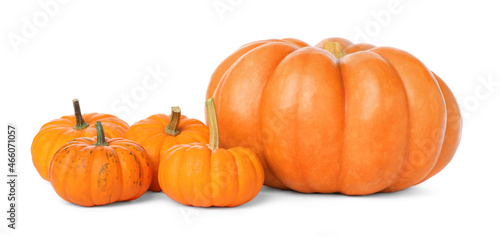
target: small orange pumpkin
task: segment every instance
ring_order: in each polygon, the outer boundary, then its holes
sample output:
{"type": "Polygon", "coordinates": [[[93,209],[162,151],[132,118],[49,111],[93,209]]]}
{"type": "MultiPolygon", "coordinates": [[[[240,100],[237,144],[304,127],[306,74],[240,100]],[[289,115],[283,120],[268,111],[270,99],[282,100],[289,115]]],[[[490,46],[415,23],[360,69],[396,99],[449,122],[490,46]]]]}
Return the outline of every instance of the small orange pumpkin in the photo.
{"type": "Polygon", "coordinates": [[[249,149],[241,147],[236,147],[228,149],[219,148],[218,131],[217,121],[213,99],[209,99],[206,103],[208,115],[208,120],[210,132],[210,139],[209,144],[198,143],[177,145],[173,146],[161,160],[158,175],[159,183],[161,188],[165,194],[174,200],[185,205],[208,207],[212,206],[225,207],[234,207],[245,203],[253,199],[259,193],[264,181],[264,170],[257,156],[249,149]]]}
{"type": "Polygon", "coordinates": [[[48,173],[50,161],[55,152],[63,145],[73,139],[80,137],[96,137],[95,122],[100,120],[106,131],[106,136],[110,138],[123,137],[129,126],[126,122],[112,115],[99,113],[87,113],[82,115],[80,108],[79,101],[76,99],[72,101],[75,113],[74,115],[64,116],[58,119],[53,120],[43,125],[38,133],[33,140],[31,148],[32,160],[35,167],[42,178],[49,181],[48,173]]]}
{"type": "Polygon", "coordinates": [[[207,143],[209,138],[208,127],[200,121],[195,119],[190,119],[182,115],[180,108],[176,106],[177,107],[172,107],[172,112],[170,116],[163,114],[159,114],[153,115],[132,125],[126,133],[124,138],[136,141],[145,148],[153,165],[153,180],[149,189],[149,190],[157,192],[161,191],[157,176],[160,157],[164,155],[168,149],[177,144],[190,143],[196,142],[207,143]]]}
{"type": "Polygon", "coordinates": [[[145,150],[136,142],[120,138],[109,139],[105,138],[103,126],[100,122],[96,122],[95,127],[97,132],[97,136],[93,138],[83,137],[74,139],[63,146],[55,153],[50,165],[49,178],[52,185],[55,190],[60,197],[67,201],[78,205],[85,206],[105,205],[118,201],[127,201],[136,199],[146,192],[152,180],[152,166],[149,161],[145,150]]]}

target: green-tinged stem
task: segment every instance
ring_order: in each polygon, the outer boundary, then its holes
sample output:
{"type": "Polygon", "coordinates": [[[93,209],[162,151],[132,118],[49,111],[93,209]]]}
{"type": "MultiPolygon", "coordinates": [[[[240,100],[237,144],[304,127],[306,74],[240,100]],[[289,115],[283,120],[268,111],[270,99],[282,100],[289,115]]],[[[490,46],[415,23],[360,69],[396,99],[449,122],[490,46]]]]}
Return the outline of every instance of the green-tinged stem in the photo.
{"type": "Polygon", "coordinates": [[[346,55],[347,55],[342,49],[340,43],[336,42],[326,41],[325,44],[325,50],[326,50],[333,54],[336,58],[340,58],[346,55]]]}
{"type": "Polygon", "coordinates": [[[172,109],[169,124],[165,127],[164,132],[172,136],[175,136],[179,134],[180,132],[179,126],[180,122],[181,115],[181,111],[180,107],[176,106],[172,107],[172,109]]]}
{"type": "Polygon", "coordinates": [[[81,113],[81,111],[78,99],[74,99],[73,101],[74,113],[75,111],[76,125],[73,127],[76,129],[84,129],[88,127],[89,125],[85,122],[81,113]]]}
{"type": "Polygon", "coordinates": [[[101,122],[99,121],[97,121],[95,125],[97,134],[97,140],[95,144],[93,145],[98,146],[106,146],[110,145],[106,142],[104,130],[101,122]]]}
{"type": "Polygon", "coordinates": [[[219,134],[218,125],[215,106],[214,100],[215,99],[211,98],[206,101],[207,116],[208,118],[208,124],[210,136],[209,141],[209,147],[211,150],[215,150],[219,148],[219,134]]]}

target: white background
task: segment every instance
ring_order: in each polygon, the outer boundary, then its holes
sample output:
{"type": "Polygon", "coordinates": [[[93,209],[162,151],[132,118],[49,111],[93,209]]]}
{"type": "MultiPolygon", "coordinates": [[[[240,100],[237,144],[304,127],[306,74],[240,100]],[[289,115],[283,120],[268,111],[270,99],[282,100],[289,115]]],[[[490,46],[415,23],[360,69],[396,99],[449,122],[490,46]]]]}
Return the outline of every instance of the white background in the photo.
{"type": "Polygon", "coordinates": [[[492,1],[412,1],[408,0],[352,1],[264,1],[226,0],[172,1],[69,1],[58,6],[46,20],[42,6],[36,1],[3,1],[0,5],[1,143],[3,160],[0,164],[0,175],[6,176],[6,124],[11,121],[19,126],[19,194],[18,230],[10,231],[6,228],[7,188],[5,182],[0,190],[0,236],[88,236],[92,235],[157,236],[357,236],[499,236],[500,210],[500,157],[499,153],[500,115],[499,5],[492,1]],[[302,194],[290,191],[278,191],[265,187],[253,201],[237,208],[192,208],[176,203],[162,193],[147,193],[137,200],[92,208],[83,208],[66,202],[57,196],[49,183],[40,178],[31,161],[30,148],[32,139],[45,122],[73,112],[71,100],[79,97],[83,112],[99,112],[116,114],[131,124],[154,113],[168,113],[172,105],[179,105],[185,115],[203,120],[205,90],[212,72],[223,59],[243,44],[260,39],[294,37],[314,45],[323,38],[335,36],[403,49],[416,56],[445,80],[461,104],[464,121],[462,141],[454,159],[441,173],[422,184],[397,193],[352,197],[336,194],[302,194]],[[162,81],[144,89],[143,82],[148,76],[148,68],[162,71],[162,81]],[[36,32],[22,36],[26,21],[38,24],[36,32]],[[12,35],[26,38],[19,46],[11,43],[12,35]],[[227,7],[225,12],[216,11],[214,4],[227,7]],[[124,98],[130,95],[133,105],[125,105],[124,98]],[[486,88],[481,79],[493,81],[486,88]]]}

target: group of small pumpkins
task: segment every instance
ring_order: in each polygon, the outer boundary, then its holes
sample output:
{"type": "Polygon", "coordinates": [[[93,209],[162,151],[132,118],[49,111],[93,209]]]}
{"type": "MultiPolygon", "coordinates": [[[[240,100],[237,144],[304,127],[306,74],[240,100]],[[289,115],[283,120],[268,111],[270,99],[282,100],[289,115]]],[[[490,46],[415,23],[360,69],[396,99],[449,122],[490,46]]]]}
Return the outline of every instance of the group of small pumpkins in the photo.
{"type": "Polygon", "coordinates": [[[264,179],[263,167],[254,153],[247,148],[239,147],[224,149],[218,147],[218,130],[213,99],[206,101],[210,129],[200,121],[183,116],[179,107],[172,107],[171,115],[159,114],[153,115],[130,126],[124,121],[113,115],[94,113],[81,114],[79,101],[75,99],[73,103],[75,114],[54,120],[44,125],[34,139],[32,146],[32,154],[33,162],[40,175],[51,183],[58,195],[69,202],[84,206],[104,205],[118,201],[136,200],[148,190],[157,192],[162,191],[174,200],[186,205],[201,206],[237,206],[252,200],[261,189],[264,179]]]}
{"type": "Polygon", "coordinates": [[[162,191],[174,200],[185,205],[202,206],[237,206],[252,200],[259,192],[263,184],[274,188],[289,189],[305,193],[341,193],[349,195],[364,195],[379,192],[392,192],[402,190],[425,181],[443,169],[453,157],[460,141],[462,120],[457,102],[447,85],[414,56],[398,49],[367,44],[354,44],[343,38],[327,38],[313,47],[297,39],[267,40],[253,42],[243,46],[223,61],[213,74],[207,90],[206,113],[208,127],[200,121],[182,116],[179,107],[173,107],[171,115],[155,114],[130,126],[126,122],[112,115],[95,113],[81,114],[78,100],[74,100],[75,115],[62,117],[44,125],[34,139],[31,150],[34,165],[42,177],[51,182],[57,194],[67,201],[84,206],[104,205],[109,203],[136,199],[147,191],[162,191]]]}

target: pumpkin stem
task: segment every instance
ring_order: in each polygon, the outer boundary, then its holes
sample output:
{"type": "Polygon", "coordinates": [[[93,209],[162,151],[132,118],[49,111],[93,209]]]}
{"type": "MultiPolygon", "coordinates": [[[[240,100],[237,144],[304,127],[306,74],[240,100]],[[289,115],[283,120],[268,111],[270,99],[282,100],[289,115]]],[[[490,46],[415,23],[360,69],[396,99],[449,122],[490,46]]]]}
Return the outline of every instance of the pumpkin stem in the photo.
{"type": "Polygon", "coordinates": [[[215,99],[211,98],[206,101],[207,116],[208,118],[209,135],[210,133],[209,143],[208,147],[212,150],[215,150],[219,148],[219,134],[218,125],[215,106],[214,100],[215,99]]]}
{"type": "Polygon", "coordinates": [[[336,42],[326,41],[325,44],[325,50],[326,50],[333,54],[336,58],[340,58],[348,54],[343,51],[341,46],[340,43],[336,42]]]}
{"type": "Polygon", "coordinates": [[[79,102],[79,100],[78,99],[74,99],[73,101],[74,113],[75,111],[76,125],[72,128],[77,129],[84,129],[88,127],[89,125],[85,122],[81,113],[79,102]]]}
{"type": "Polygon", "coordinates": [[[172,108],[169,124],[165,127],[164,131],[169,135],[174,136],[178,135],[180,132],[179,124],[180,122],[181,115],[181,111],[180,107],[176,106],[175,106],[173,107],[172,108]]]}
{"type": "Polygon", "coordinates": [[[103,127],[101,122],[99,121],[97,121],[95,125],[97,134],[97,140],[95,144],[93,145],[98,146],[109,146],[109,145],[106,141],[103,127]]]}

